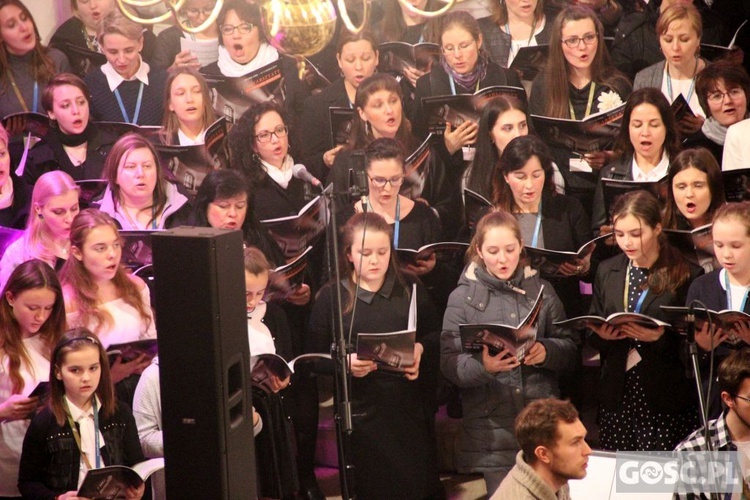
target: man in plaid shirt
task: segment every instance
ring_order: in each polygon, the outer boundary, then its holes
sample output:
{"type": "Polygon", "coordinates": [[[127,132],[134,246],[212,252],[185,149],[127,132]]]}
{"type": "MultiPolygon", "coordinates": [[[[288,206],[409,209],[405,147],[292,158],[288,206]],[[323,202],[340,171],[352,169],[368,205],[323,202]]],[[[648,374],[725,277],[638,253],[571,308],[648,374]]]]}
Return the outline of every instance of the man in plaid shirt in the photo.
{"type": "MultiPolygon", "coordinates": [[[[720,365],[718,375],[718,384],[720,395],[726,409],[720,417],[708,422],[708,437],[714,451],[739,451],[741,464],[743,464],[742,475],[747,481],[748,473],[747,467],[750,462],[750,348],[743,348],[732,352],[720,365]]],[[[707,451],[704,427],[695,431],[678,445],[675,450],[680,452],[707,451]]],[[[750,500],[750,492],[745,482],[741,493],[721,495],[722,500],[750,500]]],[[[690,494],[681,496],[690,499],[710,497],[704,493],[699,495],[690,494]]],[[[681,498],[676,493],[674,498],[681,498]]]]}

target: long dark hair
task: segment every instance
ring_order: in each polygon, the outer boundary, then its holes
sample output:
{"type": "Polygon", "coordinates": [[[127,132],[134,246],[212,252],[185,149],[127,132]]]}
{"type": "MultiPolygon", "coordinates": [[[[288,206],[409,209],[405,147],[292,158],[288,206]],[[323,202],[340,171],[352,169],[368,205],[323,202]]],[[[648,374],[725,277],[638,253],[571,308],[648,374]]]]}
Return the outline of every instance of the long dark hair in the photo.
{"type": "MultiPolygon", "coordinates": [[[[378,30],[383,40],[394,41],[402,41],[407,28],[406,23],[404,22],[400,4],[398,0],[381,0],[384,6],[383,7],[384,14],[378,24],[378,30]]],[[[439,43],[437,31],[440,24],[441,18],[431,18],[424,23],[423,32],[423,37],[425,42],[439,43]]],[[[429,11],[433,11],[438,9],[441,5],[435,0],[427,0],[424,10],[429,11]]]]}
{"type": "Polygon", "coordinates": [[[493,190],[493,205],[509,213],[517,212],[519,208],[516,203],[511,189],[504,176],[524,167],[533,157],[537,157],[544,171],[545,179],[542,196],[553,196],[555,192],[554,175],[552,164],[552,158],[548,148],[542,140],[534,136],[529,135],[517,137],[510,141],[503,153],[492,176],[493,190]]]}
{"type": "Polygon", "coordinates": [[[87,347],[93,347],[98,350],[101,376],[95,392],[101,403],[101,411],[105,419],[114,415],[117,406],[107,353],[98,337],[86,328],[75,328],[64,333],[55,346],[51,357],[49,378],[50,390],[49,406],[59,426],[64,427],[66,419],[66,413],[64,403],[65,389],[63,381],[57,377],[68,353],[77,351],[87,347]]]}
{"type": "MultiPolygon", "coordinates": [[[[674,293],[689,280],[691,276],[689,264],[680,252],[668,243],[665,233],[662,231],[657,238],[659,253],[657,259],[649,271],[646,285],[653,293],[658,295],[668,291],[674,293]]],[[[640,224],[655,229],[661,225],[661,209],[658,199],[651,193],[644,190],[628,192],[618,199],[613,208],[613,226],[616,225],[618,219],[631,215],[638,219],[640,224]]]]}
{"type": "Polygon", "coordinates": [[[23,334],[16,319],[8,299],[8,295],[16,298],[26,291],[38,289],[46,289],[51,291],[56,295],[51,314],[40,328],[37,334],[43,343],[45,351],[42,353],[48,360],[54,346],[64,331],[66,318],[62,290],[55,272],[48,264],[40,260],[33,259],[25,262],[16,267],[5,286],[0,303],[0,347],[8,362],[9,377],[12,385],[12,394],[19,394],[23,389],[25,384],[20,372],[22,362],[28,367],[32,366],[30,359],[23,342],[23,334]]]}
{"type": "Polygon", "coordinates": [[[492,130],[500,117],[508,111],[515,109],[521,111],[526,115],[527,123],[530,123],[526,105],[513,97],[507,96],[499,96],[490,100],[483,109],[478,124],[478,131],[475,155],[466,184],[467,188],[480,194],[491,196],[492,175],[500,158],[497,147],[492,140],[492,130]]]}
{"type": "Polygon", "coordinates": [[[551,27],[549,45],[550,49],[547,63],[544,70],[547,84],[547,103],[545,115],[552,117],[565,118],[570,118],[569,105],[569,86],[568,63],[564,56],[562,49],[562,28],[567,22],[590,19],[594,24],[598,40],[597,49],[591,64],[591,78],[593,83],[614,88],[629,84],[627,78],[616,70],[612,64],[604,40],[604,29],[597,15],[588,7],[576,5],[571,5],[562,10],[555,19],[551,27]]]}
{"type": "Polygon", "coordinates": [[[715,213],[725,202],[724,184],[720,166],[710,151],[704,148],[685,149],[676,156],[670,165],[666,208],[664,218],[664,228],[678,229],[682,226],[689,225],[684,217],[677,207],[672,186],[674,178],[677,174],[690,168],[694,168],[706,174],[711,198],[711,202],[706,213],[707,220],[712,220],[715,213]]]}
{"type": "MultiPolygon", "coordinates": [[[[33,77],[42,87],[48,83],[57,71],[53,61],[48,54],[48,49],[42,45],[41,39],[37,25],[31,13],[25,5],[19,0],[0,0],[0,9],[7,6],[16,6],[31,20],[33,27],[36,40],[35,46],[32,50],[32,55],[31,64],[33,77]]],[[[10,82],[8,76],[10,72],[10,66],[8,60],[8,53],[4,43],[0,43],[1,50],[0,51],[0,80],[7,91],[7,87],[10,82]]]]}
{"type": "Polygon", "coordinates": [[[666,134],[663,149],[671,161],[680,151],[680,138],[674,114],[667,99],[659,89],[647,87],[634,91],[629,97],[625,106],[620,129],[614,145],[615,154],[619,157],[625,157],[634,155],[634,147],[630,138],[629,125],[634,108],[642,104],[649,104],[654,106],[658,111],[666,130],[666,134]]]}

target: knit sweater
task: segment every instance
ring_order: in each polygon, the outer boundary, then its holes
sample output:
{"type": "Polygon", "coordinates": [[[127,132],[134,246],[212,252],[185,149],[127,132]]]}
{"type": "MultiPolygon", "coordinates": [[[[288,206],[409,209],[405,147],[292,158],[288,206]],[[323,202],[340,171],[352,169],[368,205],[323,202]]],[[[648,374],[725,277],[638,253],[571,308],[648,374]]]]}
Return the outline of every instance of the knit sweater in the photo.
{"type": "MultiPolygon", "coordinates": [[[[16,56],[7,52],[8,64],[17,87],[29,111],[34,111],[34,90],[35,78],[32,63],[34,53],[33,51],[23,56],[16,56]]],[[[23,107],[9,80],[0,85],[0,117],[4,117],[10,114],[24,111],[23,107]]],[[[47,50],[47,55],[52,59],[55,70],[59,73],[71,71],[67,57],[57,49],[51,48],[47,50]]],[[[41,98],[46,82],[39,82],[37,86],[37,112],[44,113],[41,102],[41,98]]]]}
{"type": "Polygon", "coordinates": [[[530,465],[525,462],[523,458],[523,452],[520,450],[516,456],[516,464],[502,482],[500,486],[491,497],[491,500],[570,500],[570,495],[569,486],[566,484],[556,492],[553,492],[549,485],[543,481],[530,465]]]}
{"type": "MultiPolygon", "coordinates": [[[[125,120],[115,95],[110,89],[106,77],[100,69],[93,71],[86,77],[85,81],[91,93],[91,113],[96,121],[124,122],[125,120]]],[[[145,85],[137,125],[161,125],[164,109],[163,96],[166,79],[166,72],[162,69],[151,69],[148,74],[149,85],[145,85]]],[[[130,120],[132,120],[136,106],[140,86],[140,82],[136,79],[123,81],[117,88],[121,96],[126,111],[130,120]]]]}

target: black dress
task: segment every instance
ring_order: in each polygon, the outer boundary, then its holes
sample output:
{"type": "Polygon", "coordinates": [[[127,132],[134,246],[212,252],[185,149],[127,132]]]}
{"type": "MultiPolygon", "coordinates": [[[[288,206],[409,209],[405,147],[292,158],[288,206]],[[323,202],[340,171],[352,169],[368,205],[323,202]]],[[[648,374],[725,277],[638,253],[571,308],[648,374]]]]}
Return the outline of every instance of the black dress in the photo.
{"type": "MultiPolygon", "coordinates": [[[[362,378],[353,378],[351,384],[353,423],[353,432],[351,438],[351,458],[355,467],[354,475],[356,492],[360,499],[404,499],[443,498],[444,494],[437,467],[432,411],[426,404],[422,369],[431,355],[426,348],[420,368],[420,377],[414,381],[377,370],[362,378]]],[[[402,286],[393,272],[389,272],[379,292],[359,291],[352,332],[381,333],[401,330],[407,327],[410,302],[411,285],[402,286]]],[[[322,289],[315,305],[311,321],[311,334],[319,342],[322,352],[327,352],[333,325],[331,316],[332,304],[335,299],[335,286],[329,285],[322,289]]],[[[438,330],[439,326],[423,290],[417,287],[418,304],[417,341],[421,340],[432,330],[438,330]]],[[[352,315],[347,313],[344,317],[345,331],[352,320],[352,315]]],[[[344,292],[344,301],[349,301],[349,294],[344,292]]]]}

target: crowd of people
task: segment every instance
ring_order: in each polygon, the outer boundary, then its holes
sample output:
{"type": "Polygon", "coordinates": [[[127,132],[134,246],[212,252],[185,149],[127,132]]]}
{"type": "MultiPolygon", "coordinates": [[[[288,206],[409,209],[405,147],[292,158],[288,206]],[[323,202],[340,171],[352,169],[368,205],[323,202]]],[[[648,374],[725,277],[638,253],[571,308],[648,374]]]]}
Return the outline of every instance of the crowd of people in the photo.
{"type": "MultiPolygon", "coordinates": [[[[358,498],[446,498],[439,476],[435,419],[440,405],[461,422],[452,460],[459,473],[483,474],[488,494],[501,498],[567,498],[567,479],[581,479],[590,450],[576,408],[584,399],[597,401],[598,449],[647,451],[694,447],[701,417],[684,335],[669,323],[663,306],[685,306],[699,300],[712,310],[750,311],[750,192],[740,170],[749,167],[750,83],[741,46],[749,38],[739,27],[750,6],[715,0],[472,0],[436,18],[421,17],[394,0],[374,1],[367,27],[355,35],[342,27],[301,75],[294,59],[270,44],[257,1],[226,0],[212,24],[198,34],[173,26],[156,33],[124,16],[114,0],[70,0],[73,13],[44,45],[29,9],[19,0],[0,0],[0,234],[4,239],[0,275],[0,498],[75,499],[87,470],[163,456],[158,356],[107,354],[109,346],[157,338],[158,310],[143,275],[125,267],[123,233],[165,230],[184,225],[243,231],[248,343],[252,355],[274,353],[288,360],[305,353],[327,353],[340,326],[356,345],[356,334],[414,330],[410,364],[395,375],[379,360],[348,353],[353,432],[346,445],[358,498]],[[262,222],[296,215],[310,202],[310,179],[299,175],[298,162],[331,191],[342,258],[334,263],[325,237],[312,241],[303,283],[267,301],[276,269],[297,259],[305,248],[282,240],[262,222]],[[542,132],[544,118],[579,121],[619,110],[607,144],[583,148],[542,132]],[[535,339],[519,352],[508,342],[471,349],[462,337],[464,324],[516,324],[533,315],[535,339]],[[427,113],[429,98],[480,92],[499,87],[507,90],[483,102],[476,119],[448,119],[436,130],[427,113]],[[239,107],[220,95],[220,85],[270,68],[278,72],[281,90],[261,102],[249,94],[239,107]],[[432,63],[395,61],[382,42],[434,43],[432,63]],[[201,175],[178,176],[167,153],[179,149],[202,152],[201,175]],[[667,323],[589,321],[580,329],[567,328],[564,320],[589,314],[606,318],[616,313],[635,313],[667,323]],[[582,364],[592,351],[600,364],[597,394],[582,394],[582,364]],[[512,66],[524,48],[545,47],[546,60],[530,73],[512,66]],[[341,143],[335,143],[331,109],[348,111],[352,118],[341,143]],[[611,181],[636,181],[637,187],[611,198],[611,181]],[[403,253],[446,242],[452,252],[403,253]],[[349,196],[359,174],[367,186],[364,196],[349,196]],[[46,396],[35,395],[40,382],[50,383],[46,396]],[[701,245],[678,243],[700,233],[701,245]],[[425,161],[414,169],[414,152],[425,161]]],[[[253,389],[259,497],[324,499],[314,473],[318,420],[318,377],[330,376],[332,365],[315,361],[253,389]]],[[[718,447],[747,450],[750,437],[746,414],[750,321],[740,320],[717,329],[701,322],[695,334],[705,378],[721,361],[720,394],[707,402],[718,447]]],[[[215,0],[185,0],[179,13],[185,27],[203,26],[214,10],[215,0]]],[[[151,489],[130,487],[127,499],[166,498],[163,477],[156,475],[151,489]]],[[[408,0],[414,7],[434,10],[443,4],[434,0],[408,0]]]]}

